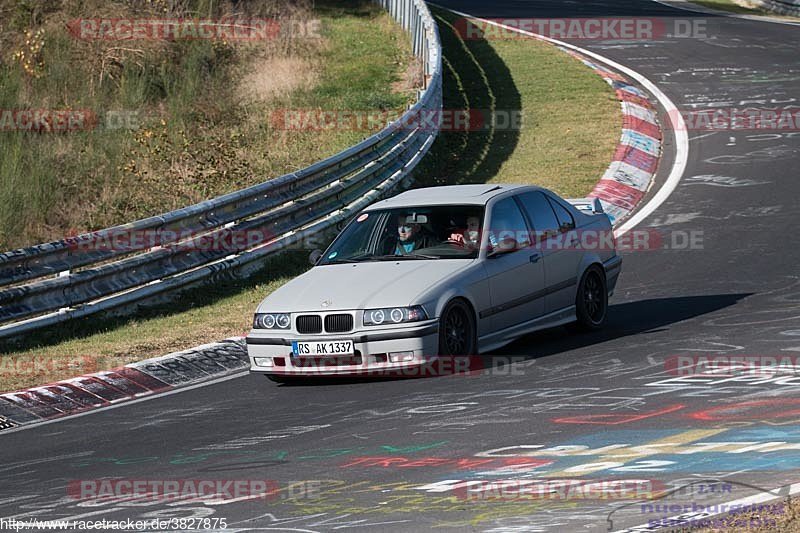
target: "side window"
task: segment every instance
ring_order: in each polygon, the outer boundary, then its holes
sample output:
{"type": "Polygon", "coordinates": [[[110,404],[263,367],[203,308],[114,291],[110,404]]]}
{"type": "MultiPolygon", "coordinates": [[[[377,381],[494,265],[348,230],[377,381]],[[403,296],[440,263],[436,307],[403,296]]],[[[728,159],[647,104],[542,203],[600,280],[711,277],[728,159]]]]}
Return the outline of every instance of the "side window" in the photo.
{"type": "Polygon", "coordinates": [[[325,260],[340,259],[360,255],[369,252],[370,240],[374,233],[379,227],[380,216],[375,214],[362,213],[350,224],[342,235],[338,237],[325,260]]]}
{"type": "Polygon", "coordinates": [[[559,233],[559,222],[549,202],[543,193],[535,191],[520,194],[520,199],[526,211],[533,223],[535,234],[537,238],[537,242],[541,242],[559,233]]]}
{"type": "Polygon", "coordinates": [[[496,250],[503,251],[512,251],[529,247],[531,243],[526,222],[517,204],[513,198],[509,197],[500,201],[493,206],[490,224],[488,228],[490,245],[496,250]]]}
{"type": "Polygon", "coordinates": [[[576,226],[572,214],[560,203],[552,198],[548,198],[549,201],[556,215],[558,222],[560,231],[563,232],[574,230],[576,226]]]}

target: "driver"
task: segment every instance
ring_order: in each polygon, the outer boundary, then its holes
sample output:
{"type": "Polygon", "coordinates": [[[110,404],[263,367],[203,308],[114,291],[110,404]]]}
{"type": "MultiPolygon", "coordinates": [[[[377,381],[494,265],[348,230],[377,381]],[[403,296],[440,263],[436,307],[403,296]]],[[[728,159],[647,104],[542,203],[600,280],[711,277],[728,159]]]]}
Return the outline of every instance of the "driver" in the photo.
{"type": "Polygon", "coordinates": [[[419,223],[409,223],[407,215],[400,215],[397,219],[397,225],[398,239],[395,250],[395,255],[405,255],[413,253],[417,250],[433,246],[435,243],[433,236],[424,231],[422,227],[419,223]]]}
{"type": "Polygon", "coordinates": [[[451,234],[449,240],[456,242],[469,249],[477,249],[480,244],[480,218],[476,216],[469,216],[466,220],[466,230],[463,232],[455,232],[451,234]]]}

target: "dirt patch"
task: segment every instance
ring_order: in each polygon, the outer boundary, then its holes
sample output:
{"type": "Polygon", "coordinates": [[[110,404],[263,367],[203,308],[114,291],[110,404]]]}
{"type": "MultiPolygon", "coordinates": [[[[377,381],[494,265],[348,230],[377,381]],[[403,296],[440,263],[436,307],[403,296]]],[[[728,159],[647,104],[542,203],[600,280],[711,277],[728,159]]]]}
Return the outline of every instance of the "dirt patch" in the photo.
{"type": "Polygon", "coordinates": [[[742,7],[749,9],[756,9],[760,7],[761,7],[759,3],[754,1],[746,0],[733,0],[734,3],[742,7]]]}
{"type": "Polygon", "coordinates": [[[415,56],[403,73],[401,79],[392,84],[392,90],[397,93],[402,93],[414,91],[421,89],[424,85],[424,67],[421,59],[415,56]]]}
{"type": "Polygon", "coordinates": [[[240,83],[239,92],[244,100],[259,102],[268,102],[277,97],[284,96],[298,89],[311,87],[315,85],[319,74],[318,70],[311,60],[295,56],[281,57],[265,58],[252,61],[248,71],[240,83]]]}

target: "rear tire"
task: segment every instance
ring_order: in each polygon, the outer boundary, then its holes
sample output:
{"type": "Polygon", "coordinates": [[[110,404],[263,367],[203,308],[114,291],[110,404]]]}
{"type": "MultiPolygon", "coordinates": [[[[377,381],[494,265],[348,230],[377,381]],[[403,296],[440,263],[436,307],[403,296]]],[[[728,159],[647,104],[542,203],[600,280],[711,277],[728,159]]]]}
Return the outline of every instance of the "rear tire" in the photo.
{"type": "Polygon", "coordinates": [[[591,266],[584,274],[578,286],[576,297],[577,328],[584,331],[596,331],[603,328],[607,319],[608,303],[608,297],[605,273],[598,266],[591,266]]]}
{"type": "Polygon", "coordinates": [[[439,327],[439,354],[446,356],[464,356],[475,355],[476,347],[476,327],[474,315],[470,307],[463,300],[457,299],[448,303],[441,315],[439,327]]]}

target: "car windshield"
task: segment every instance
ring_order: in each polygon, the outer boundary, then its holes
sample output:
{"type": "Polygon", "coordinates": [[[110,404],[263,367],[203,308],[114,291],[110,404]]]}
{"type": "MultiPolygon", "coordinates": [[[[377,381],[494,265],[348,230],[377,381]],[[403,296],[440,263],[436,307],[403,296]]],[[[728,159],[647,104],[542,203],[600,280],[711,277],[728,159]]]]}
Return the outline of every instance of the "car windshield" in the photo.
{"type": "Polygon", "coordinates": [[[447,205],[441,206],[409,207],[363,212],[358,215],[335,240],[323,256],[320,265],[344,263],[409,260],[476,259],[480,246],[480,232],[483,221],[484,206],[447,205]]]}

